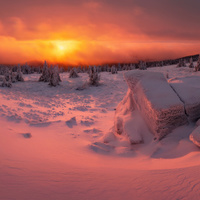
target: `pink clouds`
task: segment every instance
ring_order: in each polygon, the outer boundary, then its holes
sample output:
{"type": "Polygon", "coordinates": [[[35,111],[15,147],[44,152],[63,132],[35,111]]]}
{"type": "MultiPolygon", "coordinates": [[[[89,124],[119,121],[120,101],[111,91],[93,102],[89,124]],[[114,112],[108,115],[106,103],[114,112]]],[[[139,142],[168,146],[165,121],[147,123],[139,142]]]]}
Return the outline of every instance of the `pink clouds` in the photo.
{"type": "MultiPolygon", "coordinates": [[[[82,42],[81,49],[75,51],[72,59],[77,58],[77,62],[83,62],[84,58],[87,63],[96,56],[96,60],[104,62],[105,59],[111,62],[116,58],[123,60],[130,60],[129,58],[143,57],[145,59],[154,59],[169,56],[177,55],[197,53],[200,51],[197,47],[200,40],[200,29],[198,25],[200,15],[197,8],[200,7],[200,2],[196,0],[186,1],[188,0],[178,1],[167,0],[159,1],[154,0],[150,1],[129,0],[109,1],[103,0],[95,1],[91,1],[76,0],[72,1],[60,0],[56,1],[50,0],[40,0],[30,1],[20,0],[16,1],[12,0],[3,1],[0,10],[0,36],[7,38],[14,38],[17,46],[22,40],[25,49],[25,43],[30,43],[35,46],[39,44],[38,41],[44,41],[45,45],[48,41],[61,40],[66,41],[70,40],[82,42]],[[158,51],[159,55],[152,53],[158,51]],[[80,52],[84,50],[87,52],[80,52]],[[106,55],[102,55],[106,52],[106,55]]],[[[20,52],[20,58],[27,58],[26,53],[20,52]]],[[[36,48],[39,54],[43,55],[39,47],[36,48]]],[[[0,45],[0,52],[5,50],[0,45]]],[[[31,52],[34,60],[36,55],[31,52]]]]}

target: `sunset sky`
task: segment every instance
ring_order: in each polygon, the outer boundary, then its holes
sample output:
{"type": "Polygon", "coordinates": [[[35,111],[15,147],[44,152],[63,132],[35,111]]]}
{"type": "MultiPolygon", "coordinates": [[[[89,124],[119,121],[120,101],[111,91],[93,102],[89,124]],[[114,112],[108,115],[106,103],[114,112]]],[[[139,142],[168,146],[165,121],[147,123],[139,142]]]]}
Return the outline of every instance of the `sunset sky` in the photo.
{"type": "Polygon", "coordinates": [[[200,28],[199,24],[200,18],[200,0],[101,0],[97,1],[79,0],[36,0],[32,1],[24,0],[0,0],[0,63],[20,63],[30,61],[40,61],[47,60],[51,62],[61,62],[71,64],[98,64],[106,62],[133,62],[142,59],[155,60],[164,59],[200,53],[200,28]]]}

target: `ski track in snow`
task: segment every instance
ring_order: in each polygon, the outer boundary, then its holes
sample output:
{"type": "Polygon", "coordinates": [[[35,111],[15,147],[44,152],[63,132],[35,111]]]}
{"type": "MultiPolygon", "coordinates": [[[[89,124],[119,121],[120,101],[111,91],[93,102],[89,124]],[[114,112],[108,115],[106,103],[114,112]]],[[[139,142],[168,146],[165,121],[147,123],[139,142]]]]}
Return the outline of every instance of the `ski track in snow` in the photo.
{"type": "MultiPolygon", "coordinates": [[[[57,87],[49,87],[47,83],[37,82],[39,74],[26,75],[24,83],[15,83],[11,89],[5,88],[0,88],[0,119],[1,128],[0,135],[0,200],[47,200],[105,199],[166,199],[200,199],[200,193],[200,156],[199,149],[188,140],[189,133],[194,129],[194,125],[181,127],[172,134],[170,134],[159,143],[149,140],[147,145],[129,145],[126,140],[116,144],[110,145],[102,143],[102,137],[113,125],[115,108],[125,95],[128,88],[123,78],[123,72],[112,75],[104,71],[101,75],[101,87],[89,87],[81,91],[75,89],[83,84],[88,78],[88,74],[80,74],[81,78],[73,79],[68,79],[68,73],[61,74],[62,84],[57,87]]],[[[200,72],[194,72],[187,68],[176,68],[174,66],[147,69],[151,71],[160,71],[168,74],[170,79],[190,75],[200,76],[200,72]]]]}

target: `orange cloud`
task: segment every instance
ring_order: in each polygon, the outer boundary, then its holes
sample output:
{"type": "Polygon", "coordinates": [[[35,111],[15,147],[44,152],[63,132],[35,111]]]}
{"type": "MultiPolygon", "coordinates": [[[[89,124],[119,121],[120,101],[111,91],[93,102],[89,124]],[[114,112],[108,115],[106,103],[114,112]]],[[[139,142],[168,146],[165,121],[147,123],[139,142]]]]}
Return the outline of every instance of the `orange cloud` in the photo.
{"type": "Polygon", "coordinates": [[[11,37],[0,37],[0,63],[24,63],[28,61],[41,61],[48,60],[49,62],[71,64],[69,65],[88,64],[99,64],[113,62],[117,63],[120,62],[135,62],[139,60],[155,60],[171,58],[175,58],[184,55],[192,54],[197,52],[199,48],[199,44],[171,43],[154,43],[140,42],[98,41],[92,41],[84,40],[80,41],[72,40],[31,40],[23,41],[17,40],[11,37]]]}
{"type": "Polygon", "coordinates": [[[198,26],[199,7],[200,3],[196,1],[189,5],[185,0],[182,1],[182,6],[169,0],[161,2],[154,0],[150,1],[133,0],[135,1],[127,0],[110,1],[102,0],[76,0],[72,1],[64,0],[40,0],[30,1],[20,0],[16,1],[10,0],[2,2],[0,9],[0,62],[10,63],[25,62],[31,60],[48,60],[54,62],[63,62],[71,64],[77,64],[81,63],[85,64],[111,62],[131,62],[140,59],[162,59],[173,58],[189,54],[197,54],[200,50],[200,29],[198,26]]]}

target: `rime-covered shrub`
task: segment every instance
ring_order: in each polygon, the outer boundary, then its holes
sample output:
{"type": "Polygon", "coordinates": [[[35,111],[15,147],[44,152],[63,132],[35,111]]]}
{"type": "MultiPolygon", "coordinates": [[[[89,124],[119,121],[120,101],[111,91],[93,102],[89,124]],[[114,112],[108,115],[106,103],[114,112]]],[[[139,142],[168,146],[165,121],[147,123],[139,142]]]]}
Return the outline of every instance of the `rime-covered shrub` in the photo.
{"type": "Polygon", "coordinates": [[[111,74],[117,74],[118,72],[117,73],[117,69],[114,64],[111,68],[111,74]]]}
{"type": "Polygon", "coordinates": [[[50,77],[49,85],[51,86],[55,86],[54,87],[58,85],[59,85],[59,83],[61,80],[59,75],[59,71],[58,66],[55,66],[52,71],[50,77]]]}
{"type": "Polygon", "coordinates": [[[79,76],[75,67],[73,67],[70,72],[69,74],[69,78],[75,78],[79,77],[79,76]]]}
{"type": "Polygon", "coordinates": [[[191,56],[190,61],[189,68],[194,68],[193,59],[191,56]]]}
{"type": "Polygon", "coordinates": [[[39,79],[39,81],[48,82],[50,81],[50,71],[48,67],[47,63],[45,60],[42,72],[42,74],[39,79]]]}
{"type": "Polygon", "coordinates": [[[99,85],[100,77],[99,72],[98,74],[97,70],[95,66],[94,65],[91,69],[90,67],[89,76],[89,84],[94,86],[98,86],[99,85]]]}

